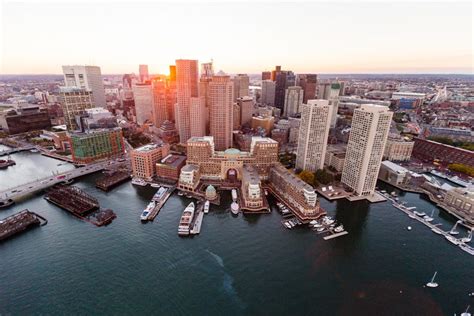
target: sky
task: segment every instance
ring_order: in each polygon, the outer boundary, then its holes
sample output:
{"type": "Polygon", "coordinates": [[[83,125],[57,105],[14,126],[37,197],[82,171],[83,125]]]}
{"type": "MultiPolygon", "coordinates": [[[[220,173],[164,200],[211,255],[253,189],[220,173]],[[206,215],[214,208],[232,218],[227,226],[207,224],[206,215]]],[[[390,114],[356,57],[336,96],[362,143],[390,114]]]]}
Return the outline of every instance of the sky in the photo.
{"type": "Polygon", "coordinates": [[[87,1],[59,2],[0,0],[0,74],[61,74],[61,65],[74,64],[99,65],[103,74],[138,73],[138,64],[148,64],[150,73],[168,73],[168,65],[173,64],[175,59],[197,59],[201,62],[214,61],[214,69],[232,73],[258,73],[280,64],[283,69],[296,72],[333,73],[473,73],[473,4],[469,2],[433,2],[429,1],[411,2],[396,1],[368,2],[357,1],[329,2],[268,2],[245,1],[231,2],[214,2],[183,1],[177,2],[87,1]]]}

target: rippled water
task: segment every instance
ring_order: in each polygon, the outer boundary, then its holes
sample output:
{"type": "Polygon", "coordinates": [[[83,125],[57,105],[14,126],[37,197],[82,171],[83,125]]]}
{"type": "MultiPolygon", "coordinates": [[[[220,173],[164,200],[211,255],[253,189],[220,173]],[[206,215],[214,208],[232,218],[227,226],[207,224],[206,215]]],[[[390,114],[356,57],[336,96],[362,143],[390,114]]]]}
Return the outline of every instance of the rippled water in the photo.
{"type": "MultiPolygon", "coordinates": [[[[269,314],[278,315],[316,314],[321,315],[451,315],[462,312],[474,300],[467,294],[474,291],[474,259],[387,203],[376,204],[321,201],[323,207],[347,228],[349,235],[328,241],[306,228],[287,230],[280,223],[281,217],[277,212],[267,215],[233,217],[225,206],[219,208],[212,205],[210,214],[205,215],[200,235],[190,238],[178,238],[177,229],[180,216],[189,199],[173,195],[153,223],[141,224],[139,215],[157,189],[133,186],[128,182],[107,193],[93,187],[97,174],[81,178],[75,184],[98,198],[102,206],[112,208],[119,217],[108,227],[97,227],[79,220],[44,200],[41,192],[8,209],[0,211],[0,219],[28,207],[46,217],[49,222],[46,226],[34,229],[0,244],[0,314],[142,314],[181,315],[192,314],[215,315],[269,314]],[[432,276],[438,270],[438,289],[429,289],[422,287],[432,276]],[[411,232],[406,229],[409,224],[414,228],[411,232]]],[[[12,155],[20,164],[0,174],[0,189],[24,182],[29,178],[47,174],[58,168],[59,161],[28,152],[12,155]]],[[[402,194],[401,199],[429,213],[433,206],[418,194],[402,194]]],[[[443,228],[448,230],[454,223],[454,219],[443,213],[434,221],[443,223],[443,228]]],[[[230,195],[224,194],[224,205],[230,204],[230,195]]],[[[72,168],[67,164],[59,168],[72,168]]]]}

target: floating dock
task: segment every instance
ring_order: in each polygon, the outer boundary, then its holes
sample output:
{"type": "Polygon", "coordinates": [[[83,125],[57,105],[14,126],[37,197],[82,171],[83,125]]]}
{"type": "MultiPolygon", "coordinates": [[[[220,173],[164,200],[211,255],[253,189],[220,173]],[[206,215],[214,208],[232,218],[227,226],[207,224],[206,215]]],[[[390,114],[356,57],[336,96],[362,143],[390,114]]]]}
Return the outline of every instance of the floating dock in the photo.
{"type": "Polygon", "coordinates": [[[155,207],[151,213],[150,214],[148,218],[149,221],[153,221],[160,211],[170,196],[171,196],[175,189],[174,185],[173,187],[169,187],[167,191],[159,201],[155,201],[157,202],[155,207]]]}
{"type": "Polygon", "coordinates": [[[104,191],[107,191],[114,187],[127,181],[131,178],[131,176],[129,172],[119,171],[112,173],[108,175],[105,175],[96,181],[96,187],[104,191]]]}
{"type": "Polygon", "coordinates": [[[197,214],[194,218],[194,222],[191,229],[190,230],[190,234],[192,235],[199,234],[200,232],[203,219],[204,215],[203,208],[204,204],[200,204],[197,210],[197,214]]]}
{"type": "Polygon", "coordinates": [[[341,231],[343,232],[336,233],[323,237],[324,240],[328,240],[338,237],[345,235],[349,234],[348,233],[347,231],[341,231]]]}
{"type": "Polygon", "coordinates": [[[47,220],[41,216],[33,212],[30,212],[27,208],[25,210],[10,216],[0,221],[0,241],[4,240],[12,236],[25,231],[32,227],[37,226],[42,226],[47,224],[47,220]]]}
{"type": "Polygon", "coordinates": [[[73,215],[83,220],[91,223],[97,226],[102,226],[110,223],[116,216],[112,210],[108,209],[101,209],[96,198],[92,196],[75,186],[56,185],[48,190],[48,191],[44,198],[48,201],[67,211],[73,215]]]}

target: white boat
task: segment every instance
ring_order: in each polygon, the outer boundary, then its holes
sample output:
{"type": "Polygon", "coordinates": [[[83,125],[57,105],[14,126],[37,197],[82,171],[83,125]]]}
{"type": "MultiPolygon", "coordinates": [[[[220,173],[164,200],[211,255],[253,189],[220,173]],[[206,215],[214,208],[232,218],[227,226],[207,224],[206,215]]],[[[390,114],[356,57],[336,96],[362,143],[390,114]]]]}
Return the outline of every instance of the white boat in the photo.
{"type": "Polygon", "coordinates": [[[413,219],[417,218],[416,217],[415,215],[411,214],[408,215],[408,216],[413,219]]]}
{"type": "Polygon", "coordinates": [[[178,194],[178,196],[182,196],[185,194],[181,191],[179,191],[178,194]]]}
{"type": "Polygon", "coordinates": [[[324,229],[324,227],[321,227],[317,228],[317,230],[318,232],[322,232],[324,229]]]}
{"type": "Polygon", "coordinates": [[[409,225],[407,228],[408,231],[411,231],[412,229],[411,225],[410,227],[409,225]]]}
{"type": "Polygon", "coordinates": [[[151,187],[158,188],[162,187],[158,184],[154,183],[153,183],[152,182],[151,187]]]}
{"type": "Polygon", "coordinates": [[[189,235],[189,231],[191,224],[192,221],[194,217],[195,206],[193,202],[191,202],[184,210],[179,223],[178,230],[178,235],[189,235]]]}
{"type": "Polygon", "coordinates": [[[460,233],[457,231],[456,230],[458,223],[462,222],[461,221],[457,221],[450,231],[449,232],[450,235],[457,235],[460,233]]]}
{"type": "Polygon", "coordinates": [[[292,227],[288,222],[284,222],[284,226],[289,229],[292,229],[292,227]]]}
{"type": "Polygon", "coordinates": [[[392,196],[396,197],[397,195],[395,191],[392,191],[391,194],[392,196]]]}
{"type": "Polygon", "coordinates": [[[344,229],[343,225],[342,225],[335,227],[334,230],[337,234],[338,233],[344,231],[344,229]]]}
{"type": "Polygon", "coordinates": [[[426,284],[427,287],[434,288],[438,287],[438,283],[434,282],[435,278],[437,274],[437,271],[436,271],[433,276],[431,280],[431,281],[426,284]]]}
{"type": "Polygon", "coordinates": [[[312,226],[315,228],[319,228],[324,226],[318,223],[317,223],[312,226]]]}
{"type": "Polygon", "coordinates": [[[472,239],[472,237],[473,231],[471,230],[468,235],[468,237],[461,238],[461,241],[465,243],[469,243],[472,239]]]}
{"type": "Polygon", "coordinates": [[[268,196],[268,192],[265,188],[264,193],[267,197],[268,196]]]}
{"type": "Polygon", "coordinates": [[[29,150],[31,151],[30,152],[34,153],[38,153],[40,151],[38,149],[34,148],[29,150]]]}
{"type": "Polygon", "coordinates": [[[455,245],[460,245],[462,242],[454,237],[449,235],[445,235],[445,237],[447,240],[455,245]]]}
{"type": "Polygon", "coordinates": [[[164,187],[161,187],[154,195],[152,199],[154,201],[160,201],[160,200],[164,195],[167,191],[168,189],[164,187]]]}
{"type": "Polygon", "coordinates": [[[235,203],[237,200],[237,193],[236,189],[232,189],[231,193],[232,197],[232,199],[235,203]]]}
{"type": "Polygon", "coordinates": [[[146,186],[147,184],[148,183],[144,180],[140,178],[133,178],[132,180],[132,184],[135,185],[142,186],[146,186]]]}
{"type": "Polygon", "coordinates": [[[318,221],[317,220],[313,220],[309,222],[310,225],[314,225],[318,223],[318,221]]]}
{"type": "Polygon", "coordinates": [[[331,219],[326,219],[328,220],[324,220],[323,223],[327,225],[330,225],[334,223],[335,221],[331,219]]]}
{"type": "Polygon", "coordinates": [[[433,215],[434,217],[434,212],[435,210],[433,209],[431,214],[430,216],[426,215],[422,218],[427,222],[430,222],[434,220],[433,215]]]}
{"type": "Polygon", "coordinates": [[[470,307],[470,305],[468,305],[468,306],[465,311],[466,312],[461,313],[461,315],[459,316],[471,316],[471,313],[468,312],[470,307]]]}
{"type": "Polygon", "coordinates": [[[422,217],[426,215],[426,213],[425,212],[421,212],[415,211],[414,214],[420,217],[422,217]]]}
{"type": "Polygon", "coordinates": [[[431,230],[435,233],[441,235],[443,234],[443,231],[436,227],[433,227],[431,230]]]}
{"type": "Polygon", "coordinates": [[[207,199],[204,205],[204,212],[206,215],[209,211],[210,207],[210,203],[207,199]]]}
{"type": "Polygon", "coordinates": [[[147,221],[151,212],[152,212],[155,207],[155,202],[150,202],[142,213],[140,217],[141,220],[143,221],[147,221]]]}
{"type": "Polygon", "coordinates": [[[239,212],[239,207],[238,203],[234,202],[232,202],[231,205],[231,210],[232,214],[237,215],[239,212]]]}

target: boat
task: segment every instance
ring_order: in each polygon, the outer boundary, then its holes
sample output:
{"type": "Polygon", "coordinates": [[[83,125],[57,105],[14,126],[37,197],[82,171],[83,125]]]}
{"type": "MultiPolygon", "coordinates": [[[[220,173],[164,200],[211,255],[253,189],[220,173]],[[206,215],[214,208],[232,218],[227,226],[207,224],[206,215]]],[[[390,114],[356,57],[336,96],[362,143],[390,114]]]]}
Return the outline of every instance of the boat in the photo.
{"type": "Polygon", "coordinates": [[[318,221],[317,220],[313,220],[309,222],[310,225],[314,225],[318,223],[318,221]]]}
{"type": "Polygon", "coordinates": [[[435,278],[437,274],[437,271],[436,271],[433,276],[431,280],[431,281],[426,284],[427,287],[434,288],[438,287],[438,283],[434,282],[435,278]]]}
{"type": "Polygon", "coordinates": [[[317,228],[317,230],[318,232],[322,232],[324,229],[324,227],[321,227],[317,228]]]}
{"type": "Polygon", "coordinates": [[[178,196],[182,196],[185,194],[181,191],[179,191],[178,194],[178,196]]]}
{"type": "Polygon", "coordinates": [[[463,243],[459,244],[459,247],[464,251],[472,255],[474,255],[474,248],[470,247],[470,246],[463,243]]]}
{"type": "Polygon", "coordinates": [[[146,186],[147,184],[148,183],[144,180],[140,178],[133,178],[132,180],[132,184],[135,185],[142,186],[146,186]]]}
{"type": "Polygon", "coordinates": [[[411,225],[410,227],[409,225],[407,228],[408,231],[411,231],[412,229],[411,225]]]}
{"type": "Polygon", "coordinates": [[[468,235],[468,237],[461,238],[461,241],[465,243],[469,243],[472,239],[472,237],[473,231],[471,230],[468,235]]]}
{"type": "Polygon", "coordinates": [[[185,235],[189,235],[189,231],[191,224],[192,221],[194,217],[195,206],[193,202],[191,202],[184,210],[179,223],[178,230],[178,235],[185,236],[185,235]]]}
{"type": "Polygon", "coordinates": [[[430,222],[434,220],[433,215],[434,217],[434,212],[435,210],[433,209],[431,214],[430,216],[426,215],[422,218],[427,222],[430,222]]]}
{"type": "Polygon", "coordinates": [[[408,216],[413,219],[414,219],[417,217],[411,213],[408,215],[408,216]]]}
{"type": "Polygon", "coordinates": [[[331,219],[325,219],[327,220],[323,220],[323,223],[327,225],[330,225],[334,223],[335,221],[331,219]]]}
{"type": "Polygon", "coordinates": [[[9,155],[8,158],[5,160],[1,159],[0,162],[0,169],[5,169],[9,167],[10,166],[16,165],[16,162],[13,160],[9,158],[9,155]]]}
{"type": "Polygon", "coordinates": [[[313,227],[318,228],[319,228],[324,226],[318,223],[317,223],[313,225],[313,227]]]}
{"type": "Polygon", "coordinates": [[[337,233],[344,231],[344,229],[343,225],[340,225],[336,227],[335,226],[334,231],[337,233]]]}
{"type": "Polygon", "coordinates": [[[265,196],[268,196],[268,192],[265,188],[264,192],[265,196]]]}
{"type": "Polygon", "coordinates": [[[232,202],[231,205],[231,210],[232,214],[237,215],[239,212],[239,207],[238,203],[234,202],[232,202]]]}
{"type": "Polygon", "coordinates": [[[456,231],[456,230],[458,223],[462,222],[461,221],[457,221],[450,231],[449,232],[450,235],[458,235],[459,233],[459,231],[456,231]]]}
{"type": "Polygon", "coordinates": [[[153,210],[155,207],[155,202],[150,202],[142,213],[140,217],[141,220],[143,221],[147,221],[150,214],[153,210]]]}
{"type": "Polygon", "coordinates": [[[158,188],[162,187],[158,184],[154,183],[153,183],[152,182],[151,187],[158,188]]]}
{"type": "Polygon", "coordinates": [[[391,194],[393,197],[396,197],[397,195],[395,191],[392,191],[391,194]]]}
{"type": "Polygon", "coordinates": [[[433,227],[431,230],[435,233],[441,235],[443,234],[443,231],[440,229],[436,227],[433,227]]]}
{"type": "Polygon", "coordinates": [[[235,203],[237,200],[237,193],[236,189],[232,189],[231,193],[232,197],[232,199],[235,203]]]}
{"type": "Polygon", "coordinates": [[[461,315],[459,316],[471,316],[471,312],[470,314],[468,311],[470,307],[470,305],[468,305],[468,306],[465,311],[466,312],[461,313],[461,315]]]}
{"type": "Polygon", "coordinates": [[[289,229],[292,229],[292,227],[288,222],[284,222],[284,226],[289,229]]]}
{"type": "Polygon", "coordinates": [[[0,208],[5,208],[15,203],[12,199],[8,199],[6,200],[1,200],[0,203],[0,208]]]}
{"type": "Polygon", "coordinates": [[[210,208],[210,204],[209,200],[206,200],[206,201],[204,205],[204,213],[206,214],[208,213],[210,208]]]}
{"type": "Polygon", "coordinates": [[[426,215],[426,214],[427,213],[423,212],[414,211],[414,214],[420,217],[422,217],[426,215]]]}
{"type": "Polygon", "coordinates": [[[40,151],[38,149],[34,148],[29,150],[31,151],[30,152],[34,153],[38,153],[40,151]]]}
{"type": "Polygon", "coordinates": [[[447,240],[455,245],[460,245],[462,242],[454,237],[449,235],[445,235],[445,237],[447,240]]]}
{"type": "Polygon", "coordinates": [[[152,199],[154,201],[160,201],[161,199],[167,191],[168,189],[164,187],[160,187],[160,188],[154,195],[152,199]]]}

